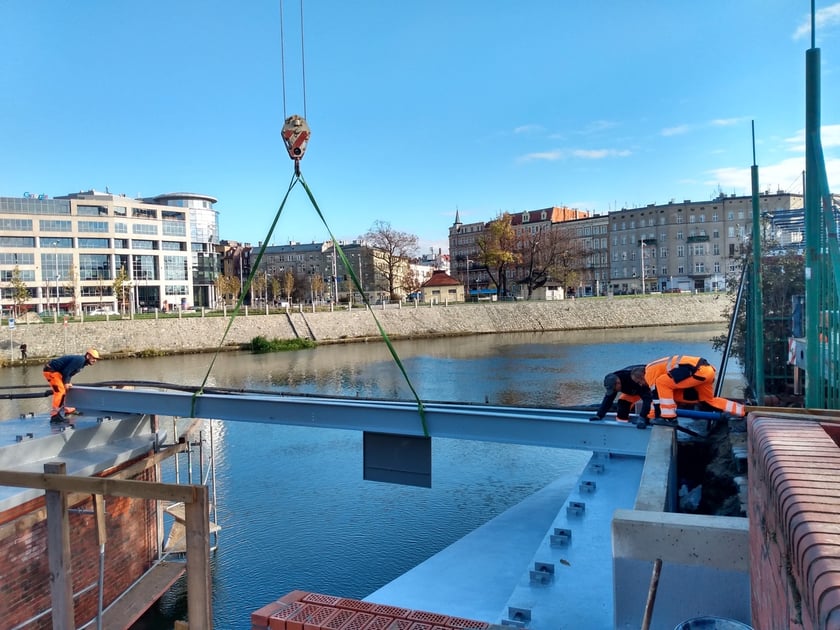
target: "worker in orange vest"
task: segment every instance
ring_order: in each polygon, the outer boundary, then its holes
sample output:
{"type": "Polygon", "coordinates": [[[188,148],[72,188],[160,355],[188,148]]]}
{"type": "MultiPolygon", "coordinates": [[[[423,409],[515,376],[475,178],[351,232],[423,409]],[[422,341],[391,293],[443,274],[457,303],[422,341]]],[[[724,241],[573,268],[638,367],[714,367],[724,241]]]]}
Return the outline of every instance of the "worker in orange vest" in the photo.
{"type": "Polygon", "coordinates": [[[64,422],[67,415],[75,413],[75,408],[65,406],[66,390],[72,387],[71,378],[86,366],[95,364],[100,357],[99,352],[93,348],[88,348],[84,355],[67,355],[50,360],[44,365],[43,374],[53,392],[50,422],[64,422]]]}
{"type": "Polygon", "coordinates": [[[735,416],[745,416],[745,409],[743,404],[714,395],[715,369],[705,358],[685,355],[676,355],[662,358],[647,364],[645,372],[645,378],[653,393],[654,410],[658,409],[659,414],[663,419],[672,420],[676,418],[678,403],[702,402],[716,409],[735,416]]]}

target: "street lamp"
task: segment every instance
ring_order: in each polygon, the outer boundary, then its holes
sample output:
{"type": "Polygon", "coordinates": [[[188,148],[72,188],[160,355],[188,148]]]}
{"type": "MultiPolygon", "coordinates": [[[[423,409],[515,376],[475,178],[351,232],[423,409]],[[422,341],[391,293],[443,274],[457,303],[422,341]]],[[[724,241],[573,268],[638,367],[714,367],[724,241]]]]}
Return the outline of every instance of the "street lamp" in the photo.
{"type": "Polygon", "coordinates": [[[471,290],[470,283],[471,277],[470,279],[471,264],[475,262],[475,261],[468,258],[466,260],[468,269],[467,270],[467,294],[469,297],[471,290]]]}
{"type": "MultiPolygon", "coordinates": [[[[51,245],[54,251],[55,275],[56,301],[54,316],[54,322],[57,322],[60,299],[59,296],[59,288],[58,284],[60,277],[58,269],[58,252],[57,254],[58,241],[53,241],[51,245]]],[[[48,297],[49,299],[49,288],[47,282],[47,287],[48,297]]]]}

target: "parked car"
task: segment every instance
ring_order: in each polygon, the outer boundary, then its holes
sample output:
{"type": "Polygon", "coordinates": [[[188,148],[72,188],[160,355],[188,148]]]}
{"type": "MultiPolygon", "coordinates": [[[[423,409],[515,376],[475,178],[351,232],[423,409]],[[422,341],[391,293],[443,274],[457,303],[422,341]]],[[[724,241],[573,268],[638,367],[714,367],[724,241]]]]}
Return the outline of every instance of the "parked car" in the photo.
{"type": "Polygon", "coordinates": [[[89,313],[90,315],[105,316],[110,316],[119,315],[119,313],[110,308],[98,308],[93,310],[89,313]]]}

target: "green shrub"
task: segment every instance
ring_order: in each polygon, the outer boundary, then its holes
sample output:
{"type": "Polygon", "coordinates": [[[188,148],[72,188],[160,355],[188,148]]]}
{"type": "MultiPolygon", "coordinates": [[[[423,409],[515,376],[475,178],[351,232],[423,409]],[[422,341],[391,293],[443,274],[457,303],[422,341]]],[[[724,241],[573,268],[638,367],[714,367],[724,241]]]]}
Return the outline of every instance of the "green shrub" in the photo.
{"type": "Polygon", "coordinates": [[[269,340],[261,336],[257,336],[252,339],[248,346],[251,351],[255,353],[263,353],[304,349],[316,347],[316,343],[309,339],[298,338],[292,339],[277,339],[269,340]]]}

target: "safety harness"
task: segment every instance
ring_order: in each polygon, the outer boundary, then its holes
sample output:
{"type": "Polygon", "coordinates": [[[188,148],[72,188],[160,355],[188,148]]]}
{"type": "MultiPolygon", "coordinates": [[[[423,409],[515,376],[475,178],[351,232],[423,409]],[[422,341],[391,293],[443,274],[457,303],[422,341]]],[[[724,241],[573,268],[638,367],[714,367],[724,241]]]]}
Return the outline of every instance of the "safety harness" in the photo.
{"type": "MultiPolygon", "coordinates": [[[[699,368],[710,365],[706,359],[701,357],[696,359],[696,361],[684,361],[690,357],[684,357],[673,356],[669,363],[667,373],[676,384],[690,378],[700,381],[705,381],[707,378],[696,375],[699,368]]],[[[694,356],[689,358],[695,359],[694,356]]]]}

